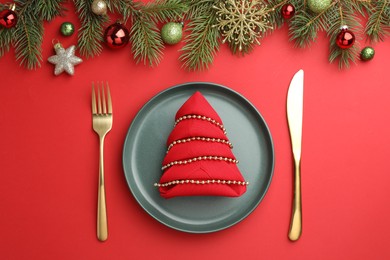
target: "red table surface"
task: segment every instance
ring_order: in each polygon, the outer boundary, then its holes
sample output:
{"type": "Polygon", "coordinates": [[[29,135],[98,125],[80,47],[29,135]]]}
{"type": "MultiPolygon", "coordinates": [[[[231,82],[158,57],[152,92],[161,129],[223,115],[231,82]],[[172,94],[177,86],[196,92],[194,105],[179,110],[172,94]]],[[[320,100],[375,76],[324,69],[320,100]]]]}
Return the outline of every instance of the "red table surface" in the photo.
{"type": "MultiPolygon", "coordinates": [[[[186,72],[178,60],[183,43],[165,48],[163,58],[159,66],[152,68],[142,65],[136,65],[131,56],[129,47],[118,50],[104,49],[102,54],[75,67],[76,72],[73,77],[67,75],[53,76],[54,67],[46,59],[53,54],[52,39],[59,39],[66,48],[76,43],[76,35],[66,39],[57,32],[63,21],[72,21],[78,29],[79,23],[71,4],[67,15],[45,24],[42,67],[33,71],[21,68],[15,58],[13,50],[0,59],[1,83],[0,108],[0,224],[0,259],[153,259],[285,259],[389,259],[390,207],[388,202],[390,175],[390,127],[388,114],[390,110],[388,77],[390,49],[388,41],[374,45],[376,56],[371,62],[359,62],[348,70],[339,70],[336,64],[328,64],[328,41],[325,34],[320,34],[317,42],[307,49],[295,49],[289,40],[286,26],[265,38],[253,53],[243,58],[232,55],[224,44],[209,70],[201,72],[186,72]],[[148,100],[161,91],[175,85],[195,81],[213,82],[227,86],[243,95],[255,105],[264,117],[272,134],[275,151],[275,167],[272,182],[264,199],[251,215],[236,225],[218,232],[206,234],[190,234],[168,228],[148,215],[135,200],[127,186],[122,166],[122,149],[129,126],[139,110],[148,100]],[[286,94],[292,75],[301,68],[305,71],[302,168],[303,232],[301,239],[293,244],[287,238],[291,209],[293,173],[293,163],[286,114],[286,94]],[[105,154],[106,188],[109,225],[109,239],[103,244],[96,239],[96,218],[98,167],[98,137],[92,130],[90,102],[92,81],[108,81],[111,87],[114,109],[114,126],[106,139],[105,154]]],[[[367,43],[360,41],[362,48],[367,43]]]]}

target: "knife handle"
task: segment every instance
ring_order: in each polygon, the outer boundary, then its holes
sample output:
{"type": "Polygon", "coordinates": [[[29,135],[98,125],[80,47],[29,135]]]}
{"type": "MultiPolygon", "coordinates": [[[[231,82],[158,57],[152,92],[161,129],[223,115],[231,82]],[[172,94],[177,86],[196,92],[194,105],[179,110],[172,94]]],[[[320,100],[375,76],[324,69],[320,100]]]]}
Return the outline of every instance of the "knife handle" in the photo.
{"type": "Polygon", "coordinates": [[[291,217],[290,228],[288,236],[291,241],[296,241],[300,238],[302,231],[302,213],[301,192],[301,182],[300,163],[300,159],[296,159],[294,160],[295,164],[294,185],[294,192],[292,208],[292,213],[291,217]]]}

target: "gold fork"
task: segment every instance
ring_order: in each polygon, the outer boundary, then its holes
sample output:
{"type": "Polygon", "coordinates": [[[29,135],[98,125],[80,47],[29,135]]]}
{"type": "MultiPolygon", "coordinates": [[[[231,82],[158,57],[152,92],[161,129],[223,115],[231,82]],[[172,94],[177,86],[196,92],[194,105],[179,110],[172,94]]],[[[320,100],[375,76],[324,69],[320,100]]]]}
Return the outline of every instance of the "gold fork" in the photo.
{"type": "Polygon", "coordinates": [[[106,208],[105,192],[104,175],[104,140],[107,133],[111,130],[112,126],[113,117],[112,112],[112,105],[110,92],[108,82],[106,84],[107,88],[105,89],[103,82],[102,82],[100,87],[98,82],[97,87],[96,93],[95,90],[94,83],[92,83],[92,109],[93,129],[99,136],[100,147],[99,152],[99,181],[98,196],[97,219],[97,236],[100,241],[105,241],[108,237],[107,217],[106,208]]]}

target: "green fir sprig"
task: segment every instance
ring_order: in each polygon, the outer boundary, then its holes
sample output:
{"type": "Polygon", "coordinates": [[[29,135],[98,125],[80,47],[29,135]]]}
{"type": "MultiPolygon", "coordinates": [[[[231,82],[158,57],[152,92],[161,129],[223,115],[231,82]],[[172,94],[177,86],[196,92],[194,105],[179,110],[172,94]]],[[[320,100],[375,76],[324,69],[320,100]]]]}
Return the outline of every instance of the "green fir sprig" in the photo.
{"type": "Polygon", "coordinates": [[[180,59],[183,63],[184,68],[190,71],[207,69],[214,59],[214,57],[219,49],[220,40],[219,42],[220,35],[218,29],[214,26],[216,22],[216,14],[212,7],[215,2],[212,0],[189,0],[189,5],[188,18],[190,21],[187,26],[186,30],[188,33],[185,39],[185,46],[181,49],[182,53],[180,59]]]}
{"type": "Polygon", "coordinates": [[[157,27],[154,23],[149,23],[145,17],[142,17],[135,19],[132,27],[130,40],[132,43],[132,52],[135,59],[137,63],[142,62],[151,66],[157,65],[160,61],[162,56],[162,50],[164,47],[162,40],[157,27]]]}
{"type": "MultiPolygon", "coordinates": [[[[0,58],[7,52],[10,50],[11,45],[12,41],[12,37],[14,29],[15,28],[8,29],[4,28],[0,28],[0,58]]],[[[6,7],[4,4],[0,3],[0,11],[6,8],[6,7]]]]}
{"type": "Polygon", "coordinates": [[[370,5],[367,9],[369,13],[369,18],[365,30],[365,34],[373,41],[383,41],[390,33],[390,1],[386,0],[381,1],[377,1],[376,5],[370,5]]]}
{"type": "Polygon", "coordinates": [[[67,1],[63,0],[49,0],[51,1],[43,0],[38,0],[40,1],[36,1],[36,5],[33,7],[35,7],[37,16],[42,20],[46,21],[50,21],[56,17],[62,15],[65,10],[63,6],[63,4],[67,1]]]}
{"type": "Polygon", "coordinates": [[[78,35],[78,46],[80,54],[88,58],[98,55],[102,52],[103,48],[102,44],[103,42],[103,34],[104,24],[109,20],[107,15],[97,15],[92,12],[91,5],[94,0],[74,0],[74,2],[81,24],[78,35]]]}
{"type": "Polygon", "coordinates": [[[359,50],[359,42],[355,40],[354,45],[347,49],[342,49],[338,47],[336,43],[336,39],[339,33],[341,27],[346,26],[352,31],[353,31],[356,39],[359,40],[361,37],[358,32],[362,31],[362,26],[354,6],[352,2],[346,1],[336,1],[334,5],[330,8],[327,14],[328,25],[325,29],[330,40],[329,45],[330,54],[329,55],[329,61],[332,62],[336,61],[338,59],[338,63],[340,68],[349,68],[351,61],[355,63],[358,58],[359,50]]]}

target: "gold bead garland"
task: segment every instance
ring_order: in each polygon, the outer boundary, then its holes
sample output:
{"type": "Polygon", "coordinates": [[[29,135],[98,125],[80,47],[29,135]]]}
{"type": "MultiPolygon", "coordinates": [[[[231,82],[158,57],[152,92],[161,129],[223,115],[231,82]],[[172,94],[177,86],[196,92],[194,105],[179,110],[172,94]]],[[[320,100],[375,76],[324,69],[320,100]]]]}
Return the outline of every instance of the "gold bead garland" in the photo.
{"type": "Polygon", "coordinates": [[[168,147],[167,150],[167,154],[171,148],[175,145],[178,144],[185,143],[193,141],[199,141],[212,142],[216,142],[228,145],[230,148],[234,148],[233,147],[232,143],[227,140],[222,139],[218,138],[202,137],[188,137],[190,138],[185,138],[173,141],[168,147]]]}
{"type": "Polygon", "coordinates": [[[193,180],[176,180],[160,184],[161,183],[154,183],[154,186],[157,187],[165,187],[173,185],[182,184],[196,184],[200,185],[209,184],[219,184],[238,185],[249,185],[249,182],[242,181],[228,180],[214,180],[216,179],[208,180],[195,180],[191,179],[193,180]]]}
{"type": "Polygon", "coordinates": [[[223,132],[226,136],[226,130],[223,125],[216,121],[216,120],[209,117],[204,116],[200,115],[195,115],[196,114],[192,115],[186,115],[181,117],[176,120],[174,126],[175,126],[180,122],[184,120],[191,119],[197,119],[207,121],[219,127],[223,132]]]}
{"type": "Polygon", "coordinates": [[[184,160],[179,160],[171,162],[163,166],[161,169],[164,170],[174,165],[186,165],[186,164],[198,161],[207,160],[215,160],[224,161],[232,163],[238,164],[238,160],[231,158],[219,156],[198,156],[200,157],[195,157],[190,159],[184,160]]]}

